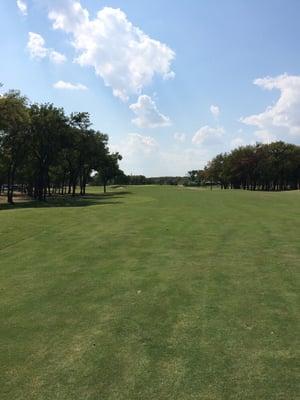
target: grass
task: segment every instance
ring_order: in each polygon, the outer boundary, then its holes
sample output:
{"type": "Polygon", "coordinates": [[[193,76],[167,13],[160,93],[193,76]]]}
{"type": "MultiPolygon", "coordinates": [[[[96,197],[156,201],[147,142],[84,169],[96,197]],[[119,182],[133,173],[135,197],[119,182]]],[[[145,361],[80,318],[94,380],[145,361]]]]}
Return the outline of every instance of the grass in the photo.
{"type": "Polygon", "coordinates": [[[176,187],[148,186],[113,190],[106,196],[94,194],[84,199],[55,200],[46,205],[30,203],[2,207],[0,214],[0,303],[1,309],[0,342],[2,353],[0,359],[0,400],[54,400],[124,400],[147,399],[210,400],[221,399],[290,400],[298,398],[299,344],[298,291],[297,271],[300,263],[300,192],[265,193],[261,192],[192,190],[176,187]]]}

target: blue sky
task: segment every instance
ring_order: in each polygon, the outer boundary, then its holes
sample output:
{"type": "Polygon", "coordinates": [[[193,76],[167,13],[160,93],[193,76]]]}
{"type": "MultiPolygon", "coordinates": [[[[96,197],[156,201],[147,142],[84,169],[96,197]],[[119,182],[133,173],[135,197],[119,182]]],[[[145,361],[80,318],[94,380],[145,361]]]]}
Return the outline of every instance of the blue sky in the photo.
{"type": "Polygon", "coordinates": [[[177,0],[130,0],[126,1],[80,0],[1,0],[0,48],[1,54],[0,81],[4,83],[4,89],[18,88],[33,101],[54,103],[68,111],[89,111],[95,128],[109,134],[112,150],[118,150],[124,157],[121,165],[126,173],[140,173],[148,176],[167,175],[184,175],[188,170],[202,167],[212,156],[242,144],[280,140],[300,144],[300,2],[296,0],[188,0],[184,2],[177,0]]]}

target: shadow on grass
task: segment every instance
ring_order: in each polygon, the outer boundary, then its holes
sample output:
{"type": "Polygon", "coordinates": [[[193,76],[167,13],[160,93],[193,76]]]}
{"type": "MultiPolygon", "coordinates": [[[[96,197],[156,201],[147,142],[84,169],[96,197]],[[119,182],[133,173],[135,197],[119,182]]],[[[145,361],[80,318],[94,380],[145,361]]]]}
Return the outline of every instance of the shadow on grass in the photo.
{"type": "Polygon", "coordinates": [[[110,192],[97,194],[89,193],[83,196],[78,195],[74,196],[68,195],[55,195],[47,197],[47,200],[43,202],[31,199],[27,200],[21,199],[16,196],[16,201],[13,205],[5,203],[0,204],[0,210],[11,210],[27,208],[39,208],[62,207],[83,207],[97,205],[112,205],[123,204],[120,200],[132,193],[128,191],[120,191],[118,192],[110,192]]]}

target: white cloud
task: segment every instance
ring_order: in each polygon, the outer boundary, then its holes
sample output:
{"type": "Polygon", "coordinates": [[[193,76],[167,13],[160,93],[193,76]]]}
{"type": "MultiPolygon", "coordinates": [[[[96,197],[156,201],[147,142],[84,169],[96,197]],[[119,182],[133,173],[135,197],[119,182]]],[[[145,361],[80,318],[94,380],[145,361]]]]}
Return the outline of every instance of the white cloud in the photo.
{"type": "Polygon", "coordinates": [[[87,90],[87,88],[85,85],[78,83],[74,84],[69,82],[66,82],[61,80],[52,85],[55,89],[66,90],[87,90]]]}
{"type": "Polygon", "coordinates": [[[17,6],[20,12],[25,16],[27,15],[28,11],[27,7],[27,3],[23,0],[18,0],[16,1],[17,5],[17,6]]]}
{"type": "Polygon", "coordinates": [[[259,142],[266,143],[271,143],[278,140],[278,138],[273,134],[266,130],[259,130],[255,132],[255,136],[256,136],[259,142]]]}
{"type": "Polygon", "coordinates": [[[136,117],[132,121],[135,125],[141,128],[154,128],[168,126],[171,124],[170,118],[160,113],[157,107],[155,102],[152,100],[150,96],[144,95],[140,95],[136,103],[130,105],[129,108],[135,113],[136,117]]]}
{"type": "Polygon", "coordinates": [[[217,118],[219,116],[220,112],[220,110],[218,106],[216,105],[211,105],[210,107],[210,111],[215,118],[217,118]]]}
{"type": "Polygon", "coordinates": [[[159,153],[160,165],[161,169],[166,168],[165,175],[173,175],[184,176],[190,170],[195,169],[199,169],[204,167],[210,158],[209,154],[206,149],[186,148],[183,149],[175,147],[168,150],[164,150],[159,153]]]}
{"type": "Polygon", "coordinates": [[[246,144],[243,138],[239,137],[235,137],[237,138],[232,139],[230,143],[231,148],[237,148],[241,146],[244,146],[246,144]]]}
{"type": "Polygon", "coordinates": [[[82,7],[79,1],[70,0],[66,2],[57,2],[56,7],[52,6],[49,17],[53,22],[53,29],[61,29],[72,36],[72,43],[78,54],[75,61],[82,66],[92,66],[96,74],[102,78],[106,86],[111,87],[114,95],[126,101],[130,95],[140,94],[143,88],[151,83],[154,75],[159,75],[166,79],[171,78],[175,75],[171,69],[171,64],[175,56],[175,52],[162,42],[152,39],[141,30],[130,22],[123,11],[109,7],[105,7],[98,11],[96,18],[91,18],[88,11],[82,7]]]}
{"type": "Polygon", "coordinates": [[[27,49],[29,52],[31,58],[40,60],[49,57],[50,61],[57,64],[62,63],[66,61],[66,56],[52,49],[46,47],[44,38],[39,34],[33,32],[29,32],[27,47],[27,49]]]}
{"type": "Polygon", "coordinates": [[[64,63],[66,61],[66,57],[65,55],[54,50],[50,50],[49,53],[49,57],[50,61],[51,61],[56,64],[64,63]]]}
{"type": "Polygon", "coordinates": [[[240,120],[245,124],[257,127],[256,136],[266,141],[272,140],[278,136],[284,137],[289,136],[295,137],[300,135],[300,76],[295,76],[284,74],[276,77],[267,77],[255,80],[254,84],[264,89],[269,90],[276,89],[280,91],[280,95],[278,99],[274,104],[267,107],[266,110],[258,114],[253,114],[240,120]]]}
{"type": "MultiPolygon", "coordinates": [[[[119,151],[123,157],[122,164],[134,166],[138,169],[140,164],[147,159],[157,152],[159,148],[159,144],[153,137],[149,136],[142,135],[137,133],[130,133],[122,139],[119,143],[110,145],[110,149],[112,152],[119,151]]],[[[134,170],[138,173],[143,173],[140,171],[134,170]]]]}
{"type": "Polygon", "coordinates": [[[17,5],[17,6],[19,10],[22,14],[26,16],[28,12],[27,3],[26,4],[25,0],[18,0],[16,1],[17,5]]]}
{"type": "Polygon", "coordinates": [[[193,143],[202,145],[203,144],[209,145],[214,144],[219,142],[221,137],[224,135],[225,131],[223,127],[211,127],[206,125],[206,126],[201,127],[195,134],[192,139],[193,143]]]}
{"type": "Polygon", "coordinates": [[[131,152],[141,152],[145,154],[149,154],[153,152],[158,148],[158,144],[155,139],[149,136],[145,136],[135,133],[131,133],[133,134],[129,134],[128,147],[129,148],[131,152]]]}
{"type": "Polygon", "coordinates": [[[48,50],[45,46],[45,41],[43,37],[37,33],[29,32],[29,37],[27,45],[27,48],[29,52],[31,57],[37,59],[41,59],[47,57],[48,51],[48,50]]]}
{"type": "Polygon", "coordinates": [[[146,136],[135,133],[130,133],[127,137],[117,144],[110,146],[111,151],[119,151],[123,156],[121,163],[121,167],[126,173],[143,174],[147,176],[179,175],[184,176],[188,170],[193,169],[202,168],[211,157],[207,149],[187,148],[182,148],[182,145],[177,144],[168,148],[163,148],[152,136],[146,136]]]}
{"type": "Polygon", "coordinates": [[[186,134],[184,133],[183,133],[178,132],[174,133],[174,139],[179,142],[183,142],[181,143],[185,142],[186,138],[186,134]]]}

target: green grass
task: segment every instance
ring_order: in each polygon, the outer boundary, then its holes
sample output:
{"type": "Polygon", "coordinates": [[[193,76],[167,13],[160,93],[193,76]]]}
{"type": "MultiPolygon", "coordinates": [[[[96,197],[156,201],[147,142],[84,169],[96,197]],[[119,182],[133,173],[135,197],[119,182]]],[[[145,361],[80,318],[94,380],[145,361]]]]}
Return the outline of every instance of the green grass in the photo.
{"type": "Polygon", "coordinates": [[[117,189],[105,196],[95,195],[83,200],[50,201],[47,205],[29,203],[6,207],[0,213],[0,348],[0,400],[38,399],[77,400],[169,400],[208,400],[221,399],[290,400],[298,398],[299,346],[298,290],[297,272],[300,264],[300,192],[271,193],[215,190],[194,190],[177,187],[127,187],[124,192],[117,189]]]}

